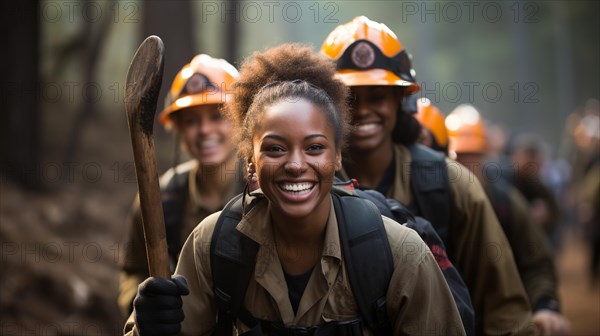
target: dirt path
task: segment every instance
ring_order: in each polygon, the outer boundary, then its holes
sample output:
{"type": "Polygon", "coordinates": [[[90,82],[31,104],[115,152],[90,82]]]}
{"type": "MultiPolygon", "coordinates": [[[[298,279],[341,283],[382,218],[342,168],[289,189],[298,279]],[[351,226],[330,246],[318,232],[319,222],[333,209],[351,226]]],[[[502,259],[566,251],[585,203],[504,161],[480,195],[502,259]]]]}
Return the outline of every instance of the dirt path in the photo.
{"type": "Polygon", "coordinates": [[[571,321],[572,333],[573,336],[585,335],[600,335],[600,280],[593,283],[590,279],[588,271],[589,255],[589,250],[587,246],[578,235],[571,233],[565,237],[563,249],[556,259],[559,276],[561,282],[559,290],[564,314],[571,321]]]}

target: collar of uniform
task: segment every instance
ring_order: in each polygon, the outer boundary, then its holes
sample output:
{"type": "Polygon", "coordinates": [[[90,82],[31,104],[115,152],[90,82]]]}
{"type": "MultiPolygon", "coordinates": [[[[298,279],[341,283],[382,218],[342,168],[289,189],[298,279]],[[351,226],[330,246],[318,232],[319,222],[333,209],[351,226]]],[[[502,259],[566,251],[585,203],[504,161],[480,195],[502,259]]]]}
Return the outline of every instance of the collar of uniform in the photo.
{"type": "MultiPolygon", "coordinates": [[[[247,197],[247,204],[255,200],[258,202],[242,219],[236,227],[239,231],[261,245],[274,244],[273,232],[271,220],[271,208],[270,203],[266,198],[261,197],[260,190],[257,192],[255,191],[252,196],[247,197]]],[[[322,255],[335,258],[341,260],[341,249],[338,231],[338,225],[332,199],[329,196],[330,207],[330,211],[325,231],[324,245],[322,255]]]]}
{"type": "Polygon", "coordinates": [[[237,230],[256,242],[261,245],[271,244],[273,242],[273,238],[271,226],[270,205],[268,200],[258,192],[254,192],[252,196],[246,196],[246,207],[252,202],[257,202],[242,218],[236,227],[237,230]]]}
{"type": "Polygon", "coordinates": [[[412,160],[410,152],[406,147],[400,144],[397,144],[393,147],[394,151],[396,168],[396,172],[393,183],[386,197],[391,197],[404,204],[412,204],[410,176],[411,172],[411,162],[412,160]]]}

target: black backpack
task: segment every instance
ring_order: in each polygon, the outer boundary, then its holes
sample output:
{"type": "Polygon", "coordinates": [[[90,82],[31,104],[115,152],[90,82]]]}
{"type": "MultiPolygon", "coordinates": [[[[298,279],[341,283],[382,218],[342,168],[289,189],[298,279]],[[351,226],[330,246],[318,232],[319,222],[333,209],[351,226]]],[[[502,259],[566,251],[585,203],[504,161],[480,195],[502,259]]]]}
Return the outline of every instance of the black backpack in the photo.
{"type": "Polygon", "coordinates": [[[446,159],[443,153],[435,151],[422,145],[415,144],[408,147],[411,154],[411,174],[410,178],[412,194],[414,198],[414,206],[411,208],[412,212],[427,219],[433,226],[445,245],[451,260],[453,253],[453,248],[450,238],[450,232],[454,229],[452,226],[452,193],[449,185],[448,168],[446,163],[446,159]]]}
{"type": "Polygon", "coordinates": [[[376,335],[391,335],[391,328],[385,309],[385,297],[393,269],[392,256],[381,214],[406,224],[410,228],[415,229],[430,247],[448,283],[460,312],[464,327],[468,334],[474,334],[474,314],[467,288],[457,271],[448,259],[443,244],[430,223],[419,217],[413,217],[409,210],[393,199],[387,199],[379,192],[372,190],[357,190],[351,182],[336,181],[332,193],[334,206],[338,220],[342,249],[351,287],[359,308],[362,321],[338,323],[333,322],[311,327],[286,327],[277,322],[261,321],[253,317],[242,305],[248,284],[253,273],[259,245],[238,231],[236,227],[242,217],[242,194],[229,202],[222,212],[217,222],[211,243],[211,265],[213,277],[215,298],[219,310],[215,335],[231,335],[234,324],[237,318],[252,330],[244,335],[261,335],[268,331],[288,335],[362,335],[362,323],[366,324],[376,335]]]}
{"type": "MultiPolygon", "coordinates": [[[[443,213],[450,213],[450,193],[447,180],[439,179],[427,181],[428,172],[421,174],[412,174],[412,187],[422,195],[414,198],[421,200],[431,197],[430,203],[438,202],[442,213],[434,210],[435,206],[425,207],[423,211],[418,208],[410,210],[395,200],[388,198],[374,190],[358,190],[352,181],[342,181],[336,178],[333,191],[340,196],[354,196],[371,201],[376,207],[380,214],[393,219],[416,231],[427,244],[436,258],[456,302],[466,331],[470,335],[474,333],[474,314],[468,290],[457,270],[448,259],[444,243],[447,239],[440,239],[436,229],[424,218],[411,215],[414,211],[426,217],[437,218],[442,224],[441,230],[447,234],[450,220],[443,213]]],[[[162,188],[161,192],[165,221],[169,258],[174,270],[182,245],[181,236],[183,213],[188,192],[189,170],[179,170],[162,188]]],[[[445,157],[418,144],[411,148],[412,158],[412,171],[439,169],[446,170],[445,157]]],[[[240,301],[229,309],[229,316],[237,316],[246,326],[251,326],[253,318],[245,313],[240,301]]],[[[388,322],[382,320],[384,314],[365,303],[360,315],[366,316],[363,311],[369,312],[370,318],[365,318],[365,322],[380,320],[379,324],[384,325],[388,322]]],[[[238,288],[225,294],[243,301],[250,274],[245,281],[241,281],[238,288]]],[[[255,256],[256,251],[252,252],[247,246],[234,245],[235,249],[241,246],[240,256],[255,256]]],[[[238,270],[224,265],[223,270],[224,278],[232,274],[237,274],[238,270]]],[[[220,320],[218,328],[228,325],[230,331],[235,318],[228,322],[220,320]]],[[[393,266],[389,265],[389,269],[376,270],[375,274],[391,274],[393,266]]],[[[372,265],[370,253],[358,256],[372,265]]],[[[236,215],[231,215],[236,223],[230,229],[236,232],[235,227],[241,218],[241,211],[238,220],[236,215]]],[[[225,208],[234,206],[232,199],[225,208]]],[[[215,297],[219,300],[220,293],[215,291],[215,297]]],[[[365,302],[373,301],[373,298],[364,298],[365,302]]],[[[239,184],[238,190],[243,190],[243,185],[239,184]]],[[[231,335],[226,333],[217,333],[217,335],[231,335]]],[[[383,288],[387,288],[388,278],[383,288]]],[[[382,296],[385,296],[385,291],[380,291],[382,296]]],[[[346,268],[351,272],[353,266],[346,268]]],[[[384,282],[385,276],[378,281],[384,282]]],[[[353,218],[363,218],[362,215],[353,218]]],[[[379,305],[379,311],[384,306],[379,305]]],[[[379,327],[370,327],[374,330],[379,327]]],[[[355,288],[354,282],[350,284],[355,288]]],[[[213,277],[215,272],[213,267],[213,277]]]]}

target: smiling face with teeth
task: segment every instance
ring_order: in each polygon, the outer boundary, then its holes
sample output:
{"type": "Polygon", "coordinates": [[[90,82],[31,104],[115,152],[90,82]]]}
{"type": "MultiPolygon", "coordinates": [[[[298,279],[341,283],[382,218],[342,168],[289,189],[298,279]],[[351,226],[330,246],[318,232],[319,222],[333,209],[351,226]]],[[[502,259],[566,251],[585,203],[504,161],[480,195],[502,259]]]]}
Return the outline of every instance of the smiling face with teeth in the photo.
{"type": "Polygon", "coordinates": [[[211,105],[203,105],[191,107],[177,112],[177,129],[189,154],[197,160],[200,165],[219,165],[225,162],[233,155],[232,146],[230,142],[231,134],[231,125],[229,121],[224,118],[219,111],[219,105],[213,104],[211,105]]]}
{"type": "Polygon", "coordinates": [[[396,124],[397,112],[400,106],[402,98],[402,94],[397,87],[391,86],[355,86],[351,87],[352,97],[351,102],[352,122],[354,129],[350,136],[350,146],[352,150],[365,151],[370,151],[380,148],[391,148],[392,144],[392,133],[396,124]]]}
{"type": "Polygon", "coordinates": [[[275,220],[298,219],[311,221],[326,220],[330,210],[329,195],[332,186],[334,171],[340,169],[341,152],[335,141],[335,130],[321,109],[303,98],[295,100],[281,100],[267,107],[262,114],[260,124],[253,133],[253,151],[252,160],[256,166],[256,172],[261,189],[271,204],[272,215],[275,220]]]}

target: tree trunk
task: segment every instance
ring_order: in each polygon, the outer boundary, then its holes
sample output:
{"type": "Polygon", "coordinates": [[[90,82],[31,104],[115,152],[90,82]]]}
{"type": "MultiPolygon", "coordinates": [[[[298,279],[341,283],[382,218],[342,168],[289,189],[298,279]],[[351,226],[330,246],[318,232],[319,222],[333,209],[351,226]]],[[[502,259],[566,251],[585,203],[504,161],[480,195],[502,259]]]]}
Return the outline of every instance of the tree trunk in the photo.
{"type": "Polygon", "coordinates": [[[192,8],[191,1],[187,0],[177,1],[152,1],[142,2],[142,35],[139,40],[140,43],[145,38],[150,35],[157,35],[162,39],[165,45],[165,56],[164,73],[161,92],[158,99],[158,111],[162,110],[164,100],[170,88],[172,82],[175,76],[184,65],[190,62],[194,54],[192,16],[192,8]]]}
{"type": "Polygon", "coordinates": [[[1,108],[0,117],[0,170],[8,177],[28,188],[34,189],[41,187],[39,139],[40,135],[39,124],[40,116],[39,112],[40,92],[38,43],[39,45],[39,0],[26,0],[17,2],[3,1],[1,6],[2,18],[0,22],[1,31],[9,33],[4,35],[8,42],[0,53],[0,71],[3,77],[0,87],[0,104],[1,108]]]}

